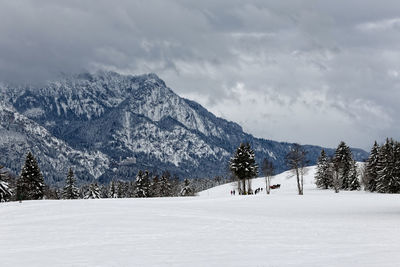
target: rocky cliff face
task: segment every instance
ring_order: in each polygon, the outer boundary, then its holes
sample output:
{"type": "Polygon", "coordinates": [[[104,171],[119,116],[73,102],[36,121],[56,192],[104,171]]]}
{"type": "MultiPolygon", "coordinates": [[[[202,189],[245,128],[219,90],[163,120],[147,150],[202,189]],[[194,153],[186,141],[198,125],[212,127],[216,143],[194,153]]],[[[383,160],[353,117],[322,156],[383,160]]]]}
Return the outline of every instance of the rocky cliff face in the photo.
{"type": "MultiPolygon", "coordinates": [[[[114,178],[121,179],[133,179],[139,168],[157,172],[167,170],[180,176],[189,177],[209,177],[226,173],[228,159],[240,142],[250,142],[260,162],[265,156],[273,160],[278,171],[285,170],[284,157],[290,148],[290,144],[255,138],[244,132],[240,126],[235,123],[218,118],[195,102],[179,97],[154,74],[135,76],[122,75],[112,72],[99,72],[95,74],[88,73],[65,77],[57,81],[50,82],[43,86],[18,86],[0,85],[0,110],[0,151],[2,155],[0,162],[18,173],[28,149],[36,155],[48,182],[55,183],[62,182],[68,168],[72,167],[76,170],[78,179],[85,181],[96,179],[107,181],[114,178]]],[[[315,146],[305,146],[309,153],[310,163],[314,163],[321,149],[315,146]]],[[[368,154],[361,150],[354,150],[357,159],[365,158],[368,154]]]]}

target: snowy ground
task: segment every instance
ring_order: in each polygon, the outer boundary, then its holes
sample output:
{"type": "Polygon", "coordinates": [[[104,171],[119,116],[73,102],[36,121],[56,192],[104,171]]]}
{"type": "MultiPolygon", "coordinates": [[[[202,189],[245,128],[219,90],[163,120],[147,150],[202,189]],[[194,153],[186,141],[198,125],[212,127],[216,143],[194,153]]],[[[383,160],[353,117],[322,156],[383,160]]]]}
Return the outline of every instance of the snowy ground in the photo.
{"type": "MultiPolygon", "coordinates": [[[[248,196],[230,196],[231,185],[225,185],[202,192],[199,197],[186,198],[132,199],[118,199],[59,201],[28,201],[21,203],[0,203],[0,266],[308,266],[400,266],[400,195],[388,195],[359,192],[341,192],[337,195],[331,191],[316,190],[313,185],[313,170],[306,176],[305,196],[296,196],[296,185],[293,178],[287,178],[287,172],[273,179],[272,183],[282,183],[281,189],[274,190],[269,197],[264,194],[248,196]]],[[[263,179],[258,179],[252,183],[254,188],[264,185],[263,179]]]]}

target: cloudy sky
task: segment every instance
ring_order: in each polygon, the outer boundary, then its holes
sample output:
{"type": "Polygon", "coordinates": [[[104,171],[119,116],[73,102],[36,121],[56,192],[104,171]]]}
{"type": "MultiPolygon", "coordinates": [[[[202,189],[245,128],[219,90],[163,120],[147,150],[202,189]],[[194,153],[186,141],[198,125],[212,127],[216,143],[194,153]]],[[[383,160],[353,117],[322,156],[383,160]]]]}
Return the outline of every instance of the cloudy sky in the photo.
{"type": "Polygon", "coordinates": [[[61,72],[95,71],[99,69],[113,70],[128,74],[156,73],[179,95],[197,101],[217,115],[241,124],[245,130],[256,136],[281,141],[289,141],[335,147],[341,139],[353,146],[369,149],[374,140],[383,141],[386,136],[400,139],[400,10],[400,0],[377,1],[373,0],[297,1],[181,0],[62,0],[1,0],[0,5],[0,79],[4,81],[39,81],[50,79],[61,72]]]}

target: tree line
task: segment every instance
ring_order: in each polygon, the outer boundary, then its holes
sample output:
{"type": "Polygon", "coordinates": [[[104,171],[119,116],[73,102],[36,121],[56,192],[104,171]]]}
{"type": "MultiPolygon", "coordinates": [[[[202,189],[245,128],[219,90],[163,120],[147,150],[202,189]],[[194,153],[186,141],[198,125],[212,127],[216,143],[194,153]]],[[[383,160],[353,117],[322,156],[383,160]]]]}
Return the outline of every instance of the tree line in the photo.
{"type": "Polygon", "coordinates": [[[213,179],[187,179],[181,180],[176,176],[172,176],[167,170],[160,175],[156,174],[152,174],[148,171],[139,171],[134,181],[113,180],[106,184],[91,183],[78,186],[73,170],[70,167],[65,179],[64,187],[60,188],[51,187],[46,185],[36,159],[31,152],[28,152],[19,177],[15,178],[5,171],[3,166],[0,166],[0,202],[45,199],[85,199],[108,198],[131,198],[135,197],[139,198],[156,197],[193,196],[197,192],[203,190],[231,181],[229,178],[218,176],[213,179]]]}
{"type": "Polygon", "coordinates": [[[353,158],[350,148],[343,142],[340,143],[333,157],[329,158],[323,149],[317,163],[317,169],[315,177],[317,187],[323,189],[333,188],[337,193],[340,190],[360,190],[362,186],[366,191],[384,193],[400,193],[400,143],[392,139],[387,138],[385,143],[381,146],[375,141],[368,158],[365,163],[358,168],[356,163],[353,158]]]}

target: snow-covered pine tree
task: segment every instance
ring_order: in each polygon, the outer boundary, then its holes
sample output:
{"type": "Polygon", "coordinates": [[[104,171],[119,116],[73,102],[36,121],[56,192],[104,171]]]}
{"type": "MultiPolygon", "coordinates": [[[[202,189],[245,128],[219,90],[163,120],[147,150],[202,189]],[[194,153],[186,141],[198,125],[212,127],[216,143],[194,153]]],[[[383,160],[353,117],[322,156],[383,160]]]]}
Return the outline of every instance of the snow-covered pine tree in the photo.
{"type": "Polygon", "coordinates": [[[74,174],[71,168],[70,168],[67,175],[65,183],[65,186],[63,190],[63,198],[66,199],[78,199],[79,197],[79,189],[77,188],[75,184],[76,180],[74,176],[74,174]]]}
{"type": "Polygon", "coordinates": [[[180,193],[181,196],[193,196],[194,194],[194,190],[191,188],[190,183],[188,179],[185,179],[184,181],[184,185],[180,193]]]}
{"type": "Polygon", "coordinates": [[[381,148],[379,152],[378,162],[377,167],[377,184],[376,186],[377,192],[384,193],[396,193],[400,192],[400,176],[398,164],[400,164],[400,151],[399,144],[394,142],[393,139],[387,139],[385,144],[381,148]]]}
{"type": "Polygon", "coordinates": [[[367,190],[371,192],[375,192],[376,191],[377,183],[377,168],[379,157],[379,152],[380,148],[376,141],[375,141],[370,153],[370,154],[365,166],[365,171],[364,175],[365,179],[365,190],[367,190]]]}
{"type": "Polygon", "coordinates": [[[160,182],[160,196],[162,197],[166,197],[171,196],[171,188],[170,179],[170,175],[168,172],[164,172],[161,177],[160,182]]]}
{"type": "Polygon", "coordinates": [[[109,191],[107,186],[102,184],[102,186],[101,184],[99,188],[100,194],[100,198],[109,198],[109,191]]]}
{"type": "Polygon", "coordinates": [[[150,187],[150,193],[151,197],[160,197],[160,180],[158,175],[155,175],[152,180],[150,187]]]}
{"type": "Polygon", "coordinates": [[[112,198],[118,198],[117,189],[116,184],[114,180],[113,179],[110,183],[109,188],[109,197],[112,198]]]}
{"type": "Polygon", "coordinates": [[[338,146],[335,152],[334,159],[335,168],[337,169],[339,178],[341,181],[341,189],[347,190],[350,189],[350,177],[353,159],[352,153],[349,147],[342,140],[338,146]]]}
{"type": "Polygon", "coordinates": [[[11,191],[10,185],[6,178],[7,178],[7,173],[2,170],[5,167],[1,166],[0,167],[0,202],[4,202],[8,201],[11,198],[12,194],[12,189],[11,191]]]}
{"type": "Polygon", "coordinates": [[[128,197],[129,193],[128,191],[129,189],[127,183],[126,183],[123,181],[117,181],[117,197],[120,198],[124,198],[128,197]]]}
{"type": "MultiPolygon", "coordinates": [[[[256,177],[258,174],[258,165],[256,164],[254,151],[251,148],[249,143],[241,143],[237,149],[234,155],[230,160],[230,169],[232,173],[238,180],[238,189],[242,194],[246,194],[251,191],[251,188],[246,188],[246,182],[252,178],[256,177]]],[[[250,183],[247,184],[250,185],[250,183]]]]}
{"type": "Polygon", "coordinates": [[[143,198],[148,197],[149,197],[150,187],[149,175],[148,171],[143,172],[140,170],[136,178],[136,184],[135,197],[143,198]]]}
{"type": "Polygon", "coordinates": [[[348,189],[352,191],[355,190],[360,190],[361,188],[360,183],[358,178],[358,174],[357,165],[356,161],[352,160],[351,165],[351,167],[349,177],[349,187],[348,189]]]}
{"type": "Polygon", "coordinates": [[[43,177],[37,162],[32,153],[28,152],[24,165],[21,172],[20,177],[17,182],[17,200],[31,200],[42,199],[44,195],[44,186],[45,186],[43,177]]]}
{"type": "Polygon", "coordinates": [[[98,185],[96,184],[98,183],[94,183],[90,184],[89,188],[85,197],[85,199],[100,199],[100,190],[98,185]]]}
{"type": "Polygon", "coordinates": [[[400,143],[396,141],[394,144],[394,177],[393,177],[396,182],[396,193],[400,193],[400,143]]]}
{"type": "Polygon", "coordinates": [[[324,150],[322,150],[317,162],[317,170],[315,176],[315,182],[318,188],[325,189],[332,187],[333,178],[332,176],[332,172],[330,164],[330,161],[326,154],[324,150]]]}

